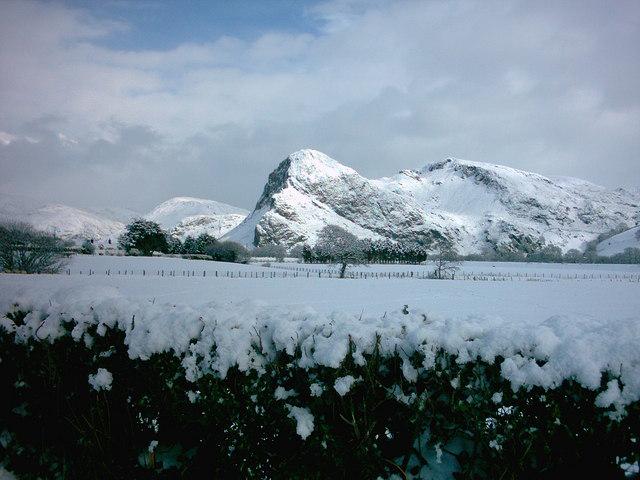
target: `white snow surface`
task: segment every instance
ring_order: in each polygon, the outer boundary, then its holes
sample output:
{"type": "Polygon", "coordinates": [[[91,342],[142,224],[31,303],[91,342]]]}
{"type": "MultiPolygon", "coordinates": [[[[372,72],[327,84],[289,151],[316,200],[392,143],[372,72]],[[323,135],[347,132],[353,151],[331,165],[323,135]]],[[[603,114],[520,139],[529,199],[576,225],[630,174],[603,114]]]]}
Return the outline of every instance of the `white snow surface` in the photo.
{"type": "Polygon", "coordinates": [[[249,212],[243,209],[212,200],[189,197],[174,197],[162,203],[145,215],[146,219],[159,223],[165,229],[170,231],[178,237],[183,238],[190,236],[196,237],[203,232],[219,238],[243,221],[249,212]]]}
{"type": "MultiPolygon", "coordinates": [[[[113,328],[123,329],[130,358],[147,359],[156,352],[172,351],[181,358],[189,381],[210,373],[224,378],[230,368],[261,370],[278,351],[303,352],[297,362],[303,369],[318,365],[337,368],[349,352],[349,338],[355,346],[355,357],[374,350],[376,336],[380,335],[382,353],[410,355],[416,351],[424,357],[423,368],[430,368],[437,348],[457,355],[460,362],[473,361],[477,356],[491,363],[501,356],[501,373],[515,387],[536,385],[551,389],[570,377],[590,389],[599,389],[604,371],[618,381],[597,398],[598,405],[613,405],[617,409],[640,398],[640,285],[632,281],[592,280],[480,282],[403,279],[355,280],[297,278],[279,279],[187,277],[24,275],[0,275],[0,311],[9,312],[17,304],[30,312],[19,327],[6,317],[0,319],[1,326],[15,332],[19,340],[37,336],[47,342],[64,334],[61,321],[74,322],[73,339],[90,344],[87,327],[96,324],[98,336],[113,328]],[[313,308],[319,298],[327,302],[321,310],[313,308]],[[401,306],[406,303],[411,306],[405,315],[401,306]]],[[[414,381],[417,373],[414,368],[402,368],[407,381],[414,381]]]]}
{"type": "Polygon", "coordinates": [[[334,383],[334,388],[340,396],[345,396],[351,389],[351,387],[359,380],[350,375],[337,378],[334,383]]]}
{"type": "MultiPolygon", "coordinates": [[[[85,210],[60,204],[42,204],[33,199],[23,196],[0,194],[0,221],[21,221],[33,225],[36,229],[56,234],[64,238],[76,240],[92,239],[104,242],[111,238],[113,244],[117,244],[117,239],[124,231],[126,224],[139,215],[132,210],[112,207],[85,209],[85,210]]],[[[144,217],[156,222],[175,236],[182,239],[189,235],[195,237],[203,233],[207,233],[218,238],[222,236],[242,222],[249,212],[243,209],[211,200],[188,197],[175,197],[160,204],[144,217]]]]}
{"type": "Polygon", "coordinates": [[[296,422],[296,433],[304,440],[314,431],[314,418],[309,409],[301,407],[294,406],[287,404],[286,406],[289,411],[289,417],[294,419],[296,422]]]}
{"type": "Polygon", "coordinates": [[[107,369],[103,368],[98,368],[97,373],[88,375],[88,383],[92,386],[94,390],[98,391],[103,390],[111,390],[112,386],[113,377],[111,373],[107,369]]]}
{"type": "MultiPolygon", "coordinates": [[[[316,270],[336,270],[336,266],[274,263],[270,267],[165,257],[79,256],[73,256],[68,266],[72,275],[30,275],[0,274],[0,289],[5,290],[8,296],[20,297],[31,291],[38,291],[45,298],[67,294],[78,295],[95,288],[97,297],[111,291],[114,295],[146,301],[199,306],[214,302],[230,306],[250,300],[269,305],[297,309],[310,307],[319,312],[328,314],[335,310],[353,314],[381,315],[406,305],[444,317],[488,316],[535,323],[557,314],[564,314],[615,320],[638,316],[640,309],[640,282],[622,281],[624,276],[640,275],[640,265],[533,264],[502,262],[464,262],[460,272],[490,278],[489,275],[514,275],[510,281],[445,281],[404,278],[373,278],[339,281],[324,274],[318,279],[316,270]],[[283,270],[275,267],[299,268],[299,278],[238,278],[238,274],[283,274],[283,270]],[[175,272],[176,277],[169,277],[169,271],[175,272]],[[226,277],[228,271],[234,278],[226,277]]],[[[434,268],[429,265],[365,265],[347,270],[371,275],[391,272],[425,274],[434,268]]],[[[89,291],[85,296],[89,302],[95,293],[89,291]]]]}
{"type": "Polygon", "coordinates": [[[171,229],[170,233],[174,236],[183,240],[188,236],[195,238],[203,234],[207,234],[217,238],[221,237],[241,223],[246,218],[247,214],[224,214],[222,215],[196,215],[188,216],[183,219],[171,229]]]}
{"type": "Polygon", "coordinates": [[[0,466],[0,480],[17,480],[17,477],[11,472],[7,470],[1,465],[0,466]]]}
{"type": "Polygon", "coordinates": [[[322,227],[329,224],[339,225],[361,238],[387,238],[410,241],[423,238],[430,232],[436,232],[450,239],[461,253],[474,253],[494,244],[509,245],[521,238],[536,242],[540,237],[564,250],[583,247],[586,242],[622,223],[633,225],[637,222],[640,194],[620,189],[610,190],[583,180],[565,177],[553,178],[504,166],[451,158],[430,164],[419,170],[404,170],[395,176],[372,180],[364,177],[320,152],[307,149],[292,153],[271,173],[255,209],[244,222],[228,234],[227,238],[246,244],[282,243],[291,246],[303,243],[314,244],[322,227]]]}
{"type": "Polygon", "coordinates": [[[599,243],[596,248],[598,255],[605,256],[610,256],[622,253],[628,248],[636,248],[640,249],[640,237],[638,232],[640,232],[640,226],[634,227],[611,237],[599,243]]]}
{"type": "Polygon", "coordinates": [[[19,221],[28,223],[38,230],[53,233],[63,238],[75,240],[117,238],[124,230],[124,224],[111,218],[85,210],[60,204],[42,204],[27,197],[2,194],[0,198],[0,221],[19,221]]]}

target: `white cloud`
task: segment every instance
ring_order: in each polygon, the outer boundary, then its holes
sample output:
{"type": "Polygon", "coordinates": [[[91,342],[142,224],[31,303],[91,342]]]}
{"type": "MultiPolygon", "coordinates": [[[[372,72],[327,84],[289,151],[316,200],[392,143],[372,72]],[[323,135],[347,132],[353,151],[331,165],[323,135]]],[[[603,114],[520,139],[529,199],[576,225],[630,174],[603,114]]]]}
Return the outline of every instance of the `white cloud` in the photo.
{"type": "Polygon", "coordinates": [[[14,141],[17,137],[16,136],[9,133],[8,132],[0,131],[0,144],[4,145],[8,145],[14,141]]]}

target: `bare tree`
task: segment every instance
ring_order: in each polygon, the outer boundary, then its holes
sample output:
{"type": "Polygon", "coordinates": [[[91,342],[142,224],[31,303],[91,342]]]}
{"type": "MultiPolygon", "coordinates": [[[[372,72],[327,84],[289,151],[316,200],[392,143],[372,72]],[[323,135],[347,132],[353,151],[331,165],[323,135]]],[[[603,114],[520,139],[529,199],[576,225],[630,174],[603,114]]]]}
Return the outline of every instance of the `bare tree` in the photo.
{"type": "Polygon", "coordinates": [[[31,226],[24,223],[15,222],[11,223],[0,224],[0,265],[3,271],[12,272],[35,273],[54,273],[59,271],[67,260],[70,243],[48,233],[37,231],[31,226]]]}
{"type": "Polygon", "coordinates": [[[455,274],[460,268],[460,263],[458,259],[459,257],[457,253],[454,249],[446,247],[441,247],[432,255],[435,267],[433,274],[433,278],[440,279],[455,278],[455,274]]]}
{"type": "Polygon", "coordinates": [[[365,259],[362,242],[354,235],[339,226],[333,225],[326,225],[320,232],[315,248],[318,257],[334,261],[340,264],[340,278],[344,278],[348,265],[356,265],[364,263],[365,259]]]}

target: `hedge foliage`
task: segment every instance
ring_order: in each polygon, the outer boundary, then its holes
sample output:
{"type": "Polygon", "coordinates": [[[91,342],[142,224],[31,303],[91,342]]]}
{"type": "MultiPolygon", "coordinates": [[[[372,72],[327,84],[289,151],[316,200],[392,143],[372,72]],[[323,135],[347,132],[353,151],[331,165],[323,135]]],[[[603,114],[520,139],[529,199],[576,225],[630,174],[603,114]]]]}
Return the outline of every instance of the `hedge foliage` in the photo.
{"type": "MultiPolygon", "coordinates": [[[[438,478],[437,471],[456,470],[452,478],[517,479],[562,478],[625,478],[620,465],[639,461],[640,403],[629,404],[623,418],[594,405],[596,395],[606,387],[607,377],[599,391],[591,391],[570,380],[553,390],[537,388],[513,390],[501,376],[498,361],[491,365],[480,360],[459,364],[455,357],[440,350],[434,369],[421,373],[414,383],[405,378],[401,356],[383,356],[377,349],[357,363],[351,353],[338,368],[318,367],[306,370],[294,364],[300,353],[279,352],[263,374],[230,370],[224,379],[207,374],[194,383],[187,382],[180,358],[172,352],[155,354],[147,360],[129,359],[122,330],[110,329],[102,336],[89,326],[93,342],[75,341],[70,334],[73,324],[69,321],[67,334],[52,342],[33,339],[17,343],[13,333],[0,328],[0,463],[22,479],[49,478],[79,479],[214,478],[438,478]],[[296,433],[296,421],[290,413],[292,405],[306,408],[313,416],[313,432],[305,439],[296,433]],[[109,389],[94,390],[87,378],[103,367],[114,376],[109,389]],[[350,375],[357,380],[343,397],[334,387],[336,380],[350,375]],[[275,398],[278,387],[289,394],[275,398]]],[[[17,310],[8,315],[18,326],[26,314],[17,310]]],[[[411,360],[417,368],[423,359],[417,354],[411,360]]]]}

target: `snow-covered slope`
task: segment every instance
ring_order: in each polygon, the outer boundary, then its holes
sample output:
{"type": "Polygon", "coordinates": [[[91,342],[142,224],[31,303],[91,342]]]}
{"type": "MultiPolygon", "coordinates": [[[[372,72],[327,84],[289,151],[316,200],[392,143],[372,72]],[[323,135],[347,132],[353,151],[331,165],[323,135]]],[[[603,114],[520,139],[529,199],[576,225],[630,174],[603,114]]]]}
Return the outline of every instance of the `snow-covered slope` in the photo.
{"type": "Polygon", "coordinates": [[[635,248],[640,249],[640,225],[613,236],[599,243],[596,248],[598,255],[605,256],[610,256],[622,253],[628,248],[635,248]]]}
{"type": "Polygon", "coordinates": [[[171,229],[171,234],[183,240],[188,236],[196,238],[200,235],[205,233],[214,237],[219,238],[240,224],[246,218],[247,214],[222,214],[220,215],[194,215],[186,217],[171,229]]]}
{"type": "Polygon", "coordinates": [[[188,197],[175,197],[160,204],[144,217],[158,223],[177,237],[184,238],[188,236],[197,236],[202,233],[207,233],[219,238],[242,222],[249,212],[243,209],[211,200],[188,197]]]}
{"type": "Polygon", "coordinates": [[[327,224],[338,225],[352,232],[359,237],[405,239],[413,238],[424,239],[431,235],[426,214],[415,204],[388,189],[380,188],[372,181],[361,176],[354,170],[339,163],[320,152],[312,150],[301,150],[290,155],[270,175],[254,211],[242,224],[228,234],[226,238],[246,244],[282,243],[290,246],[306,242],[314,243],[320,230],[327,224]]]}
{"type": "Polygon", "coordinates": [[[124,223],[84,210],[60,204],[49,204],[41,205],[37,202],[26,197],[1,194],[0,199],[0,221],[22,221],[30,224],[36,229],[53,233],[61,237],[75,240],[116,238],[124,230],[124,223]]]}
{"type": "Polygon", "coordinates": [[[403,171],[393,177],[379,180],[378,184],[418,202],[442,232],[456,243],[463,252],[479,251],[486,246],[501,245],[510,248],[526,249],[538,243],[540,238],[565,250],[584,247],[586,242],[622,223],[634,225],[640,208],[640,197],[620,189],[612,191],[583,180],[568,177],[550,178],[537,174],[503,166],[457,159],[448,159],[428,165],[419,171],[403,171]]]}
{"type": "MultiPolygon", "coordinates": [[[[139,217],[137,213],[127,209],[109,207],[84,210],[60,204],[42,204],[30,198],[16,195],[0,194],[0,221],[8,221],[15,220],[29,223],[37,229],[54,233],[62,237],[80,241],[87,239],[94,239],[100,244],[111,238],[112,245],[124,230],[126,224],[134,218],[139,217]]],[[[176,197],[160,204],[144,217],[157,222],[164,228],[182,239],[189,235],[194,236],[205,233],[220,237],[242,222],[249,212],[239,208],[210,200],[185,197],[176,197]]]]}
{"type": "Polygon", "coordinates": [[[486,248],[529,249],[540,243],[541,238],[566,250],[583,247],[585,242],[623,223],[635,225],[640,207],[640,196],[620,189],[612,191],[579,179],[567,178],[551,179],[537,174],[497,165],[453,159],[433,163],[419,170],[405,170],[394,176],[375,180],[366,179],[353,170],[314,150],[301,150],[290,155],[271,174],[253,213],[226,237],[246,244],[283,243],[290,246],[305,242],[314,243],[321,228],[328,224],[340,225],[362,238],[389,238],[393,240],[427,242],[441,238],[449,239],[461,253],[479,252],[486,248]]]}
{"type": "Polygon", "coordinates": [[[116,221],[104,218],[83,210],[59,204],[50,204],[42,207],[33,212],[29,216],[29,223],[33,224],[35,228],[46,231],[53,232],[62,237],[66,238],[101,239],[107,237],[116,237],[124,230],[124,224],[116,221]]]}

